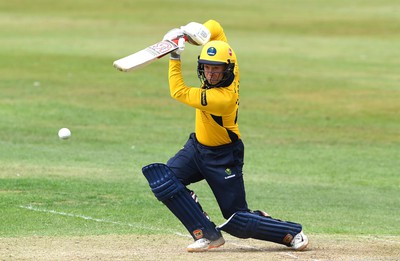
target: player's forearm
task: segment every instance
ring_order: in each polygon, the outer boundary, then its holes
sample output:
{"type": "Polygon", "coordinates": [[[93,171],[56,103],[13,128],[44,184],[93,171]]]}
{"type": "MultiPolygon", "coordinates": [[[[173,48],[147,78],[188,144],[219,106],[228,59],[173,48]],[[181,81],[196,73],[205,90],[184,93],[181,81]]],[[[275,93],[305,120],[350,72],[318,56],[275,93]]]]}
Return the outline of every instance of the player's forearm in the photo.
{"type": "Polygon", "coordinates": [[[181,69],[181,61],[179,60],[170,60],[169,63],[169,76],[168,74],[169,81],[170,93],[171,97],[175,99],[183,102],[184,97],[183,96],[185,92],[187,92],[188,87],[185,84],[182,76],[181,69]]]}
{"type": "Polygon", "coordinates": [[[181,71],[181,61],[177,60],[170,60],[169,65],[169,82],[170,94],[172,98],[183,103],[196,108],[200,106],[200,88],[192,88],[186,85],[183,78],[181,71]]]}

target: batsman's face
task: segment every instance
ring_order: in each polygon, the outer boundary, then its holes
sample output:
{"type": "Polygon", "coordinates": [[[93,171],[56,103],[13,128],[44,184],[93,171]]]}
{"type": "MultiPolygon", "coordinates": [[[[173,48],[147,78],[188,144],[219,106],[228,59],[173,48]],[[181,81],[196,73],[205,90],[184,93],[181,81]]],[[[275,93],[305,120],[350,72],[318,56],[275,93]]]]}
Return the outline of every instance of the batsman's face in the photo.
{"type": "Polygon", "coordinates": [[[213,85],[218,84],[223,78],[226,65],[214,65],[204,64],[204,73],[205,77],[209,83],[213,85]]]}

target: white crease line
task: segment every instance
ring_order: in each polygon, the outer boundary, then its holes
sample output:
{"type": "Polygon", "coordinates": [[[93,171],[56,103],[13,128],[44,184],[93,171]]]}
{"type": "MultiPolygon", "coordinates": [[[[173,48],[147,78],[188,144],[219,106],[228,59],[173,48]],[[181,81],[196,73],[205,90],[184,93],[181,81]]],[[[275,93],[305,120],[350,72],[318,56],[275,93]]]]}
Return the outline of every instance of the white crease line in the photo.
{"type": "MultiPolygon", "coordinates": [[[[27,205],[29,206],[18,206],[21,208],[33,211],[54,214],[58,215],[71,217],[84,219],[85,220],[96,221],[94,222],[108,223],[118,225],[127,226],[135,228],[144,229],[154,231],[160,231],[169,232],[176,235],[181,237],[192,238],[190,235],[184,234],[177,232],[169,230],[146,226],[139,224],[126,223],[122,222],[96,218],[84,215],[69,213],[52,210],[38,208],[31,205],[27,205]]],[[[250,249],[261,250],[260,248],[248,245],[240,244],[232,242],[229,242],[229,243],[238,247],[246,248],[250,249]]],[[[288,255],[292,257],[298,258],[299,257],[289,254],[288,255]]]]}
{"type": "Polygon", "coordinates": [[[169,231],[169,232],[179,236],[186,236],[181,233],[173,231],[170,231],[166,229],[155,228],[155,227],[144,226],[140,224],[124,223],[125,222],[114,221],[103,219],[95,218],[88,216],[84,215],[61,212],[53,210],[41,209],[30,205],[26,206],[20,206],[18,207],[38,212],[42,212],[47,213],[59,215],[83,219],[97,222],[114,224],[118,225],[127,226],[135,228],[144,229],[154,231],[169,231]]]}

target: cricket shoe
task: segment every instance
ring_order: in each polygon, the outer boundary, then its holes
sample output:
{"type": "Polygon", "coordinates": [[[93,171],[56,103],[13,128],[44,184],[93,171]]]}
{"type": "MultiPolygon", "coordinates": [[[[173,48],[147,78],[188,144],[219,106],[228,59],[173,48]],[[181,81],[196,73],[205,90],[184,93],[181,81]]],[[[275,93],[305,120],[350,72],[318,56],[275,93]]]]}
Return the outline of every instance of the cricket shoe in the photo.
{"type": "Polygon", "coordinates": [[[302,231],[296,235],[293,239],[290,244],[291,248],[297,251],[300,251],[305,249],[308,245],[309,241],[308,242],[308,238],[302,231]]]}
{"type": "Polygon", "coordinates": [[[207,251],[211,249],[217,248],[223,245],[225,242],[224,238],[222,236],[217,239],[212,241],[211,241],[205,238],[202,238],[197,240],[193,243],[188,246],[187,249],[188,252],[202,252],[207,251]]]}

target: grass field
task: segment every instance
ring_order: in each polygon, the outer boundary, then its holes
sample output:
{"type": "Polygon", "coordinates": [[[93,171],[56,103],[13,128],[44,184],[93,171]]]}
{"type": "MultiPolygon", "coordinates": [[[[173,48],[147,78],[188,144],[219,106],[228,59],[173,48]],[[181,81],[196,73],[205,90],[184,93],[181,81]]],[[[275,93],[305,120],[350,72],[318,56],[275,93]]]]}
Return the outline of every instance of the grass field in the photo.
{"type": "MultiPolygon", "coordinates": [[[[167,58],[133,73],[122,73],[112,67],[113,61],[159,40],[168,29],[194,21],[203,22],[211,18],[220,21],[237,54],[241,70],[241,103],[239,122],[246,149],[245,176],[248,203],[252,209],[263,209],[276,217],[300,222],[310,235],[396,236],[400,234],[400,59],[400,3],[392,0],[372,1],[311,0],[301,1],[225,1],[159,1],[22,0],[0,2],[0,236],[4,239],[38,236],[163,235],[186,233],[183,227],[152,194],[141,172],[141,167],[152,162],[165,162],[183,145],[194,126],[194,110],[170,99],[167,80],[167,58]],[[56,132],[63,127],[71,128],[72,139],[60,141],[56,132]]],[[[207,185],[202,183],[191,186],[200,198],[202,205],[216,223],[225,222],[207,185]]],[[[199,47],[187,45],[183,58],[184,74],[187,84],[199,86],[195,68],[199,47]]]]}

